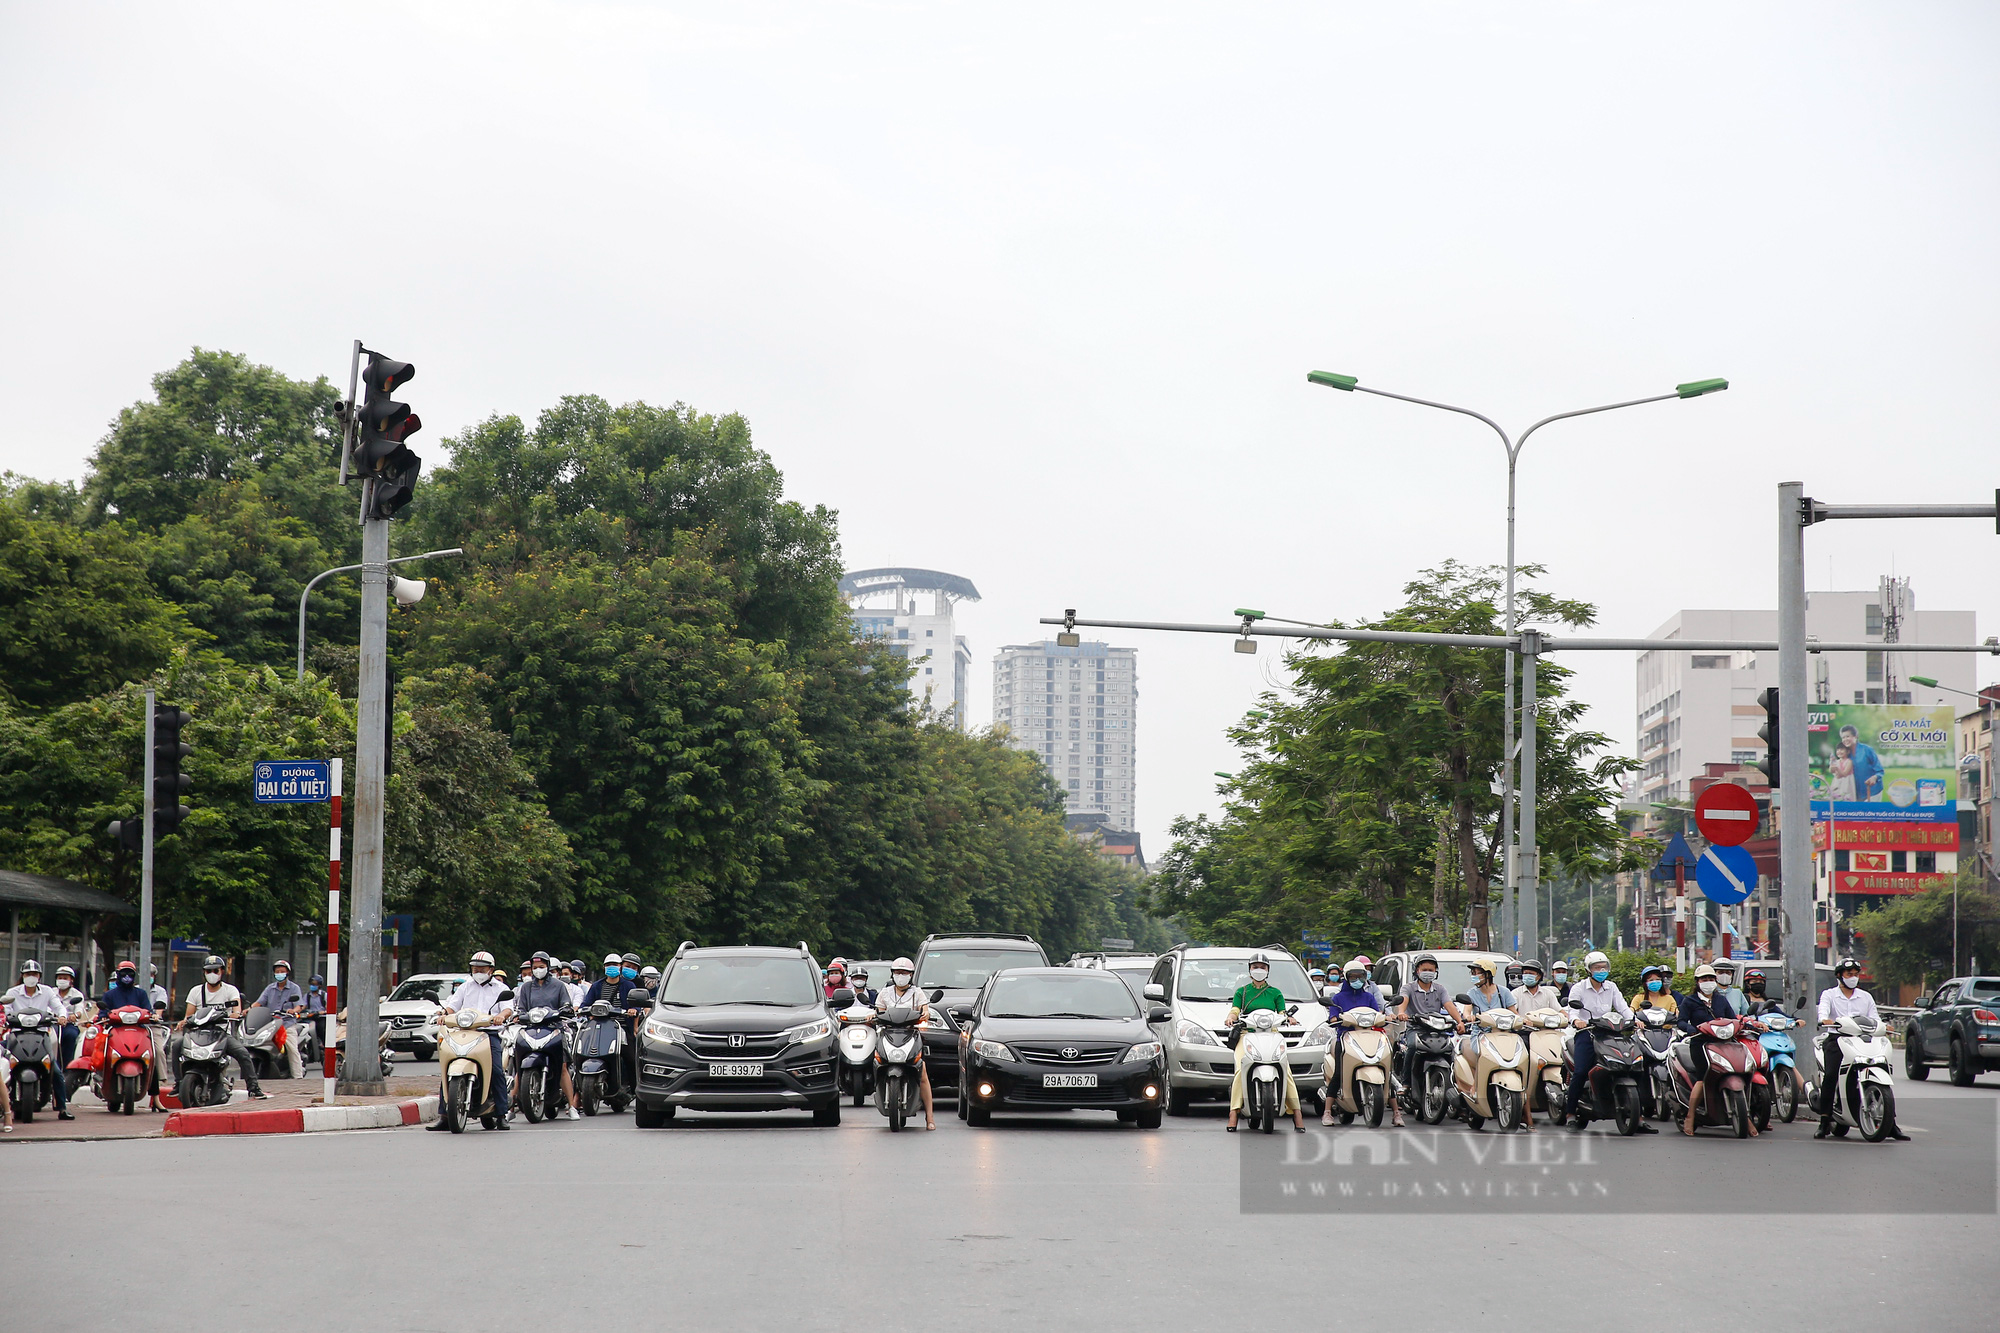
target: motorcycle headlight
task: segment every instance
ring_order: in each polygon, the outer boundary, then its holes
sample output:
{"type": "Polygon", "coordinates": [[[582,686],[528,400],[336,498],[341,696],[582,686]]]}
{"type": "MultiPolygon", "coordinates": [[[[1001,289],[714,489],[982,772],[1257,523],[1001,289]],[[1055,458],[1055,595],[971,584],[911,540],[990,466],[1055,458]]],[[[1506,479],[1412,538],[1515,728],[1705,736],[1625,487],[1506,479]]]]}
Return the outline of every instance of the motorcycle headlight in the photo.
{"type": "Polygon", "coordinates": [[[1186,1019],[1179,1021],[1176,1030],[1177,1039],[1184,1045],[1202,1045],[1219,1046],[1220,1042],[1209,1031],[1198,1024],[1186,1019]]]}
{"type": "Polygon", "coordinates": [[[691,1033],[687,1030],[676,1026],[657,1018],[649,1017],[643,1025],[644,1034],[650,1039],[665,1044],[684,1044],[691,1033]]]}
{"type": "Polygon", "coordinates": [[[974,1053],[986,1058],[1018,1062],[1018,1058],[1005,1044],[989,1040],[976,1038],[970,1043],[974,1053]]]}
{"type": "Polygon", "coordinates": [[[1157,1060],[1163,1053],[1163,1045],[1156,1041],[1135,1043],[1126,1053],[1123,1063],[1157,1060]]]}
{"type": "Polygon", "coordinates": [[[811,1042],[829,1037],[832,1031],[831,1019],[822,1018],[795,1027],[786,1031],[783,1035],[784,1042],[791,1044],[811,1042]]]}

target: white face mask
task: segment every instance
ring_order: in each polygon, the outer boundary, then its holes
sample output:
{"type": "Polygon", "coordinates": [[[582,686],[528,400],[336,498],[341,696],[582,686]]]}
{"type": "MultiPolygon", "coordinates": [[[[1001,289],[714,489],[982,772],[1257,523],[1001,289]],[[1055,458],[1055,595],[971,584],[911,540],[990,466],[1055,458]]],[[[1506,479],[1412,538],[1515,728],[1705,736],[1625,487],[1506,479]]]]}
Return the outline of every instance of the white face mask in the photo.
{"type": "Polygon", "coordinates": [[[1859,975],[1849,975],[1841,977],[1841,983],[1845,988],[1850,989],[1858,988],[1859,979],[1859,975]]]}
{"type": "Polygon", "coordinates": [[[491,973],[488,971],[482,971],[476,970],[472,972],[472,978],[475,984],[486,984],[491,978],[491,973]]]}
{"type": "Polygon", "coordinates": [[[38,974],[26,974],[23,979],[23,983],[26,989],[31,991],[37,988],[41,979],[38,974]]]}
{"type": "Polygon", "coordinates": [[[1417,978],[1420,983],[1429,984],[1435,981],[1436,973],[1431,971],[1424,971],[1417,973],[1417,978]]]}
{"type": "Polygon", "coordinates": [[[1268,969],[1259,967],[1249,969],[1249,976],[1252,981],[1264,981],[1268,976],[1268,969]]]}
{"type": "Polygon", "coordinates": [[[906,988],[911,984],[912,978],[912,974],[908,973],[892,973],[892,980],[894,985],[899,988],[906,988]]]}
{"type": "Polygon", "coordinates": [[[209,971],[204,973],[207,983],[212,986],[219,984],[222,974],[218,971],[209,971]]]}
{"type": "Polygon", "coordinates": [[[1717,990],[1717,982],[1710,980],[1703,980],[1698,983],[1698,987],[1701,993],[1705,995],[1711,994],[1717,990]]]}
{"type": "Polygon", "coordinates": [[[545,980],[548,976],[548,969],[545,967],[537,967],[532,970],[532,975],[536,981],[545,980]]]}
{"type": "Polygon", "coordinates": [[[56,985],[59,990],[68,990],[72,984],[68,978],[59,978],[56,985]]]}

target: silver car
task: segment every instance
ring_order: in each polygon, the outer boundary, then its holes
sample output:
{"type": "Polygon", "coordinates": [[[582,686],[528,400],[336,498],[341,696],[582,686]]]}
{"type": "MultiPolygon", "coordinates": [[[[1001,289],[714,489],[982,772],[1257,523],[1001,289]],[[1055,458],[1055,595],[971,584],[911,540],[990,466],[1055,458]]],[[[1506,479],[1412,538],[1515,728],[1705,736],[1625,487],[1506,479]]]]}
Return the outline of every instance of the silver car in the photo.
{"type": "Polygon", "coordinates": [[[1142,990],[1145,1000],[1168,1007],[1172,1018],[1152,1027],[1166,1050],[1167,1114],[1185,1115],[1195,1100],[1227,1100],[1235,1069],[1235,1051],[1226,1045],[1226,1018],[1235,990],[1248,983],[1248,964],[1260,952],[1271,961],[1269,982],[1283,993],[1289,1009],[1278,1027],[1285,1037],[1292,1074],[1306,1100],[1318,1090],[1326,1044],[1313,1044],[1311,1034],[1325,1022],[1326,1006],[1311,986],[1305,968],[1285,947],[1273,945],[1260,949],[1180,946],[1159,957],[1142,990]]]}

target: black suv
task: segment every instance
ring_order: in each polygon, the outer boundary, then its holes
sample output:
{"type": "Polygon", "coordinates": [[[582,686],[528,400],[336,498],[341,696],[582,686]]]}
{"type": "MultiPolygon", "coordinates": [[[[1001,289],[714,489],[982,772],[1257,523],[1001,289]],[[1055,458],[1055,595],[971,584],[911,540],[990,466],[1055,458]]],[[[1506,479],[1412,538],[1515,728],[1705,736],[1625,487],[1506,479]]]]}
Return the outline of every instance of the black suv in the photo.
{"type": "Polygon", "coordinates": [[[1927,998],[1920,998],[1905,1033],[1905,1074],[1913,1080],[1927,1079],[1932,1062],[1945,1061],[1954,1085],[1970,1087],[1981,1073],[2000,1069],[2000,1011],[2000,976],[1951,978],[1927,998]]]}
{"type": "Polygon", "coordinates": [[[1170,1014],[1163,1006],[1142,1007],[1124,981],[1106,971],[1065,968],[1020,968],[996,974],[981,991],[975,1005],[951,1016],[962,1022],[961,1049],[963,1083],[959,1104],[959,1116],[973,1126],[988,1124],[993,1111],[1109,1110],[1147,1130],[1160,1127],[1165,1083],[1163,1048],[1147,1024],[1168,1022],[1170,1014]]]}
{"type": "MultiPolygon", "coordinates": [[[[971,1006],[980,991],[997,971],[1019,967],[1048,967],[1048,960],[1040,945],[1028,934],[970,933],[933,934],[924,940],[915,957],[915,986],[928,995],[932,990],[943,990],[943,999],[932,1007],[939,1013],[971,1006]]],[[[925,1059],[933,1089],[955,1089],[958,1083],[959,1040],[957,1031],[942,1026],[925,1029],[925,1059]]],[[[886,977],[875,984],[887,988],[886,977]]]]}
{"type": "Polygon", "coordinates": [[[720,1111],[811,1109],[816,1125],[838,1125],[841,1107],[835,1084],[833,1029],[815,959],[803,943],[794,948],[743,946],[701,948],[684,942],[662,974],[654,1003],[641,1026],[635,1124],[644,1129],[663,1125],[680,1108],[720,1111]]]}

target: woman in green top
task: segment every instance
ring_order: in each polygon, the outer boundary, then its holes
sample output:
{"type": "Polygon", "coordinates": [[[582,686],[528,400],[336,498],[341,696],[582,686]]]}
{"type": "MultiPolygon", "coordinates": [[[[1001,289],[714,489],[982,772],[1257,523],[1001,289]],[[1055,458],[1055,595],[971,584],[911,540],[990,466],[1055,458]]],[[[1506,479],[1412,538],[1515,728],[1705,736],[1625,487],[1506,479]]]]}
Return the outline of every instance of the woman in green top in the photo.
{"type": "MultiPolygon", "coordinates": [[[[1247,1013],[1266,1008],[1283,1016],[1289,1006],[1281,991],[1268,983],[1270,965],[1267,955],[1259,952],[1251,958],[1248,969],[1250,981],[1234,991],[1226,1023],[1232,1026],[1247,1013]]],[[[1226,1130],[1235,1132],[1245,1093],[1247,1043],[1239,1041],[1236,1050],[1236,1063],[1226,1130]]],[[[1296,1129],[1303,1134],[1304,1123],[1296,1085],[1288,1061],[1283,1064],[1284,1090],[1283,1110],[1293,1118],[1296,1129]]]]}

